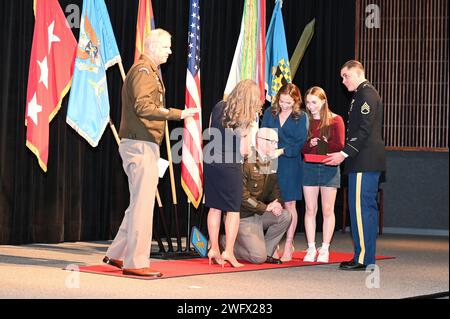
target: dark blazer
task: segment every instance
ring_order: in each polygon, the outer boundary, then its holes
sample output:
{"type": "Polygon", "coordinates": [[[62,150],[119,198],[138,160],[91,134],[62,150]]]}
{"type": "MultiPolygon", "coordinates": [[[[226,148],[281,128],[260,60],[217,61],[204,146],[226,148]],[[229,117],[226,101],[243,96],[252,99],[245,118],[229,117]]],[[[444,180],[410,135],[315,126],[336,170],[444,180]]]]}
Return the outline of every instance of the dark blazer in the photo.
{"type": "Polygon", "coordinates": [[[256,155],[256,152],[253,148],[252,152],[253,156],[245,159],[243,166],[243,191],[242,202],[240,212],[240,218],[245,218],[257,214],[261,215],[265,213],[268,204],[276,199],[283,205],[285,205],[281,197],[281,193],[278,182],[276,171],[273,166],[273,162],[270,162],[268,165],[260,162],[256,155]]]}
{"type": "Polygon", "coordinates": [[[145,55],[141,56],[130,69],[125,79],[122,90],[122,114],[119,135],[122,138],[147,141],[161,144],[164,132],[166,120],[181,120],[181,110],[172,108],[169,109],[165,108],[165,89],[163,83],[158,74],[158,70],[155,64],[145,55]]]}
{"type": "Polygon", "coordinates": [[[385,146],[382,133],[383,117],[383,107],[380,96],[375,88],[367,81],[359,85],[355,92],[351,103],[347,125],[346,144],[342,151],[349,155],[344,164],[344,173],[356,172],[377,171],[384,172],[386,167],[385,158],[385,146]]]}

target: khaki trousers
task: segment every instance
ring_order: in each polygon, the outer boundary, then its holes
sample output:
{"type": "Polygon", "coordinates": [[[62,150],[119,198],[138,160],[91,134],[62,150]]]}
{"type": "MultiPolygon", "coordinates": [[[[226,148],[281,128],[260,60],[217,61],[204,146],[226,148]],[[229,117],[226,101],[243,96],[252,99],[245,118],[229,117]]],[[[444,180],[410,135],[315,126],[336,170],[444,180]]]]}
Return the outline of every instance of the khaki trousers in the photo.
{"type": "MultiPolygon", "coordinates": [[[[240,219],[239,229],[234,247],[234,253],[236,258],[256,264],[260,264],[265,262],[268,256],[272,256],[275,252],[276,248],[290,224],[291,220],[291,214],[286,210],[284,210],[280,216],[274,216],[271,212],[267,212],[262,215],[256,214],[250,217],[240,219]]],[[[222,244],[224,244],[225,237],[223,236],[222,244]]]]}
{"type": "Polygon", "coordinates": [[[149,267],[149,258],[151,249],[154,205],[158,181],[158,169],[157,164],[159,157],[159,147],[156,143],[127,139],[122,139],[119,146],[119,151],[123,161],[123,167],[128,178],[130,197],[130,203],[118,232],[106,255],[110,258],[123,260],[125,269],[132,269],[149,267]]]}

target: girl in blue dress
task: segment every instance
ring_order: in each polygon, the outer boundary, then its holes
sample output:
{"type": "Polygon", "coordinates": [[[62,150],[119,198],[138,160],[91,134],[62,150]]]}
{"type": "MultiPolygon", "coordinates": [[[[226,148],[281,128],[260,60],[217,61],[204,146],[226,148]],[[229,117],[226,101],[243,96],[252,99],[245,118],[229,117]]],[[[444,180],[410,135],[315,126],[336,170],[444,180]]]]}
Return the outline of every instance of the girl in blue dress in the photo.
{"type": "Polygon", "coordinates": [[[291,261],[294,249],[293,242],[297,224],[298,217],[296,207],[296,201],[302,199],[302,167],[301,150],[306,140],[307,134],[307,116],[301,109],[302,100],[300,90],[296,85],[288,83],[281,87],[274,100],[271,107],[266,109],[263,119],[262,126],[276,129],[279,137],[279,149],[277,150],[278,160],[278,168],[277,173],[282,197],[285,203],[285,207],[291,214],[292,220],[286,234],[286,240],[283,254],[281,261],[291,261]]]}

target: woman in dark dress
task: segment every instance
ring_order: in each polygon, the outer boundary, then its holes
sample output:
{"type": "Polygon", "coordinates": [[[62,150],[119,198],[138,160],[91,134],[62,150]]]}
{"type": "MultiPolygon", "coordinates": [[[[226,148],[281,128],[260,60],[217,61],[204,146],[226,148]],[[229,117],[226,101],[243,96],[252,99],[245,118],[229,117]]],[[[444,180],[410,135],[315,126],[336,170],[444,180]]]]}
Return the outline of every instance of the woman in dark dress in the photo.
{"type": "Polygon", "coordinates": [[[261,109],[263,102],[260,98],[259,88],[253,80],[243,80],[237,84],[226,100],[217,103],[211,113],[209,134],[211,141],[204,148],[205,205],[210,208],[207,222],[211,247],[208,253],[209,262],[213,261],[222,265],[227,261],[234,267],[243,267],[234,257],[234,243],[238,232],[240,217],[239,212],[242,199],[243,186],[242,167],[243,158],[249,148],[250,138],[249,130],[261,109]],[[224,251],[220,255],[219,242],[219,234],[222,211],[226,212],[225,223],[226,243],[224,251]]]}

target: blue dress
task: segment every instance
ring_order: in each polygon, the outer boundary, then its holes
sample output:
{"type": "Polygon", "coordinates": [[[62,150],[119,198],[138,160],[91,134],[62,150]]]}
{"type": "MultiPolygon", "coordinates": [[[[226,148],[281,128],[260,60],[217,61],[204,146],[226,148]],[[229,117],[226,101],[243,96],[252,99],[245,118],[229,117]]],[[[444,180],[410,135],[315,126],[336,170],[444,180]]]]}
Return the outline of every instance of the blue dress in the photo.
{"type": "Polygon", "coordinates": [[[304,111],[302,112],[299,119],[295,120],[290,116],[281,127],[279,116],[273,116],[271,106],[265,110],[261,127],[267,127],[277,129],[279,139],[278,148],[284,148],[284,154],[278,158],[278,167],[277,174],[282,197],[284,201],[302,200],[302,166],[301,152],[307,137],[307,117],[304,111]]]}

